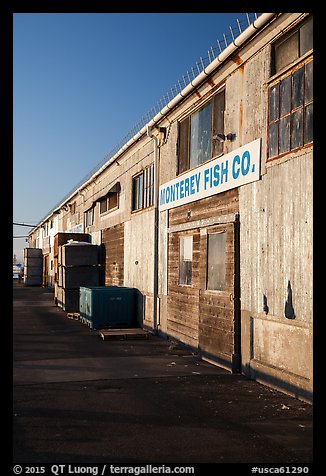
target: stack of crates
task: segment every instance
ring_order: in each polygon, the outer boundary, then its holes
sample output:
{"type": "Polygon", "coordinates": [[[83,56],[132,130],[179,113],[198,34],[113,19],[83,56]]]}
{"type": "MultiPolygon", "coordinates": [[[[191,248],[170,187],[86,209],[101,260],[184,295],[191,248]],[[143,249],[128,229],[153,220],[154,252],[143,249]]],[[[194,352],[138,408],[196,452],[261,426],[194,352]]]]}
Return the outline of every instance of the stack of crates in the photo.
{"type": "Polygon", "coordinates": [[[72,241],[59,247],[58,256],[58,283],[56,291],[57,297],[57,304],[67,312],[79,313],[79,288],[82,286],[97,286],[99,283],[99,247],[89,243],[72,241]]]}
{"type": "Polygon", "coordinates": [[[53,248],[54,258],[54,298],[55,302],[62,305],[62,285],[63,284],[59,285],[59,271],[61,264],[61,254],[59,260],[59,251],[60,247],[73,240],[80,242],[86,242],[91,243],[91,235],[86,233],[76,233],[62,232],[58,232],[54,237],[54,244],[53,248]]]}
{"type": "Polygon", "coordinates": [[[93,329],[113,328],[117,329],[125,328],[138,327],[138,323],[136,317],[136,289],[127,287],[117,286],[99,286],[95,287],[80,287],[80,320],[88,325],[93,329]]]}
{"type": "Polygon", "coordinates": [[[42,249],[38,248],[24,248],[24,284],[27,286],[42,286],[43,272],[43,258],[42,249]]]}

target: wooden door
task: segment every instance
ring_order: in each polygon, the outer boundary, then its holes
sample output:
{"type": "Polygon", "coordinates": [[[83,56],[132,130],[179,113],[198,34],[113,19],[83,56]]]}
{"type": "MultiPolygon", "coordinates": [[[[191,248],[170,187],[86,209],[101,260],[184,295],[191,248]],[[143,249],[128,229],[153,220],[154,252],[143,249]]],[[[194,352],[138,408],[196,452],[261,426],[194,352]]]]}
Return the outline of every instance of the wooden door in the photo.
{"type": "Polygon", "coordinates": [[[199,229],[193,229],[185,231],[170,233],[169,238],[168,282],[168,311],[167,328],[168,334],[175,337],[179,340],[196,348],[198,347],[198,317],[199,295],[199,261],[200,239],[199,229]],[[187,249],[189,256],[183,256],[183,248],[187,249]],[[186,267],[182,266],[187,264],[191,266],[186,267]]]}
{"type": "Polygon", "coordinates": [[[224,224],[212,226],[201,230],[200,251],[200,265],[199,316],[198,343],[199,351],[203,358],[217,363],[235,372],[240,371],[240,329],[239,316],[240,312],[239,279],[239,222],[233,222],[224,224]]]}
{"type": "Polygon", "coordinates": [[[102,235],[103,252],[102,253],[102,260],[105,267],[105,285],[107,286],[111,285],[120,286],[124,286],[124,224],[120,224],[113,227],[103,230],[102,235]]]}

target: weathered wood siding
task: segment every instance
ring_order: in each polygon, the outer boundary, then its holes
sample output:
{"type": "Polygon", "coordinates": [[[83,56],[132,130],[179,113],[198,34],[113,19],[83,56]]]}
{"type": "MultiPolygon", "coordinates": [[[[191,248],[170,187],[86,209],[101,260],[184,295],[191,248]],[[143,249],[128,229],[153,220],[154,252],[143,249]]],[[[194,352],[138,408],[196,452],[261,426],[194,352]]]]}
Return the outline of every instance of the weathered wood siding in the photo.
{"type": "Polygon", "coordinates": [[[235,242],[234,223],[224,225],[209,227],[206,234],[201,234],[200,265],[200,282],[199,311],[199,348],[207,356],[212,358],[217,357],[226,365],[230,365],[232,361],[232,357],[236,352],[235,318],[234,311],[235,285],[235,242]],[[207,277],[207,234],[219,232],[226,232],[226,254],[225,259],[226,267],[225,290],[221,291],[213,291],[206,289],[207,277]]]}
{"type": "Polygon", "coordinates": [[[237,213],[239,209],[238,189],[237,188],[219,194],[217,195],[200,200],[169,210],[169,226],[171,227],[175,225],[187,223],[198,220],[203,220],[211,218],[213,216],[219,216],[237,213]]]}
{"type": "Polygon", "coordinates": [[[198,348],[198,320],[199,298],[199,265],[200,243],[200,234],[198,228],[187,232],[179,233],[171,233],[169,237],[168,291],[168,323],[167,325],[168,333],[176,337],[181,341],[198,348]],[[192,286],[184,285],[179,285],[179,242],[180,236],[186,236],[189,235],[193,236],[192,286]]]}
{"type": "Polygon", "coordinates": [[[104,253],[105,257],[105,286],[113,285],[117,286],[124,285],[124,224],[121,224],[102,231],[102,241],[105,251],[104,253]]]}
{"type": "Polygon", "coordinates": [[[170,229],[168,247],[168,289],[167,332],[182,341],[195,347],[201,347],[202,351],[213,356],[219,356],[229,362],[234,351],[234,323],[233,302],[229,295],[234,293],[234,245],[233,224],[227,224],[215,226],[209,226],[209,221],[213,217],[223,217],[234,216],[238,211],[238,193],[237,188],[229,191],[185,205],[176,208],[169,211],[169,225],[170,229]],[[207,233],[222,231],[227,231],[226,254],[226,288],[225,292],[206,291],[207,241],[207,233]],[[192,285],[179,285],[179,242],[180,236],[193,235],[192,285]],[[200,219],[202,227],[192,227],[191,223],[197,223],[200,219]],[[179,227],[189,227],[191,228],[172,232],[179,227]]]}

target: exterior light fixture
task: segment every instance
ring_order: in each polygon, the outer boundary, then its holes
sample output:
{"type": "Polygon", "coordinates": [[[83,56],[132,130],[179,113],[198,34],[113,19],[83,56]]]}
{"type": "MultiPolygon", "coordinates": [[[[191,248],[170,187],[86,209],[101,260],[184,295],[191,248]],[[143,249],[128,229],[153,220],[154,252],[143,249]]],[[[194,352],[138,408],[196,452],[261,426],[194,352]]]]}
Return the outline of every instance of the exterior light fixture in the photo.
{"type": "Polygon", "coordinates": [[[219,134],[215,134],[212,138],[214,139],[212,140],[218,140],[220,142],[224,142],[226,140],[231,141],[235,140],[236,136],[237,135],[233,133],[229,133],[226,135],[221,133],[217,133],[219,134]]]}

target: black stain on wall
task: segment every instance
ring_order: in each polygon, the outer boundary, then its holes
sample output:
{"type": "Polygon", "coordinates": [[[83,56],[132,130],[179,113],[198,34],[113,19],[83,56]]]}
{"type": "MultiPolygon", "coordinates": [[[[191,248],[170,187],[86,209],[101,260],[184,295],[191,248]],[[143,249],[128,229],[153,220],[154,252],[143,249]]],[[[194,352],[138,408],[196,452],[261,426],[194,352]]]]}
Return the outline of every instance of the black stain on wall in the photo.
{"type": "Polygon", "coordinates": [[[266,294],[263,294],[263,310],[265,314],[268,314],[269,312],[269,308],[266,294]]]}
{"type": "Polygon", "coordinates": [[[295,319],[295,313],[292,300],[292,289],[291,284],[289,279],[287,289],[288,296],[287,294],[287,299],[285,303],[284,313],[286,318],[289,319],[295,319]]]}

